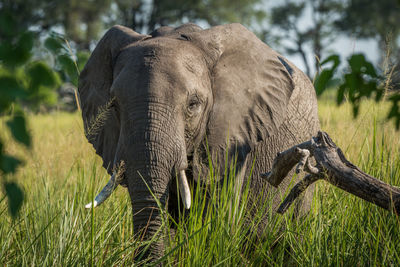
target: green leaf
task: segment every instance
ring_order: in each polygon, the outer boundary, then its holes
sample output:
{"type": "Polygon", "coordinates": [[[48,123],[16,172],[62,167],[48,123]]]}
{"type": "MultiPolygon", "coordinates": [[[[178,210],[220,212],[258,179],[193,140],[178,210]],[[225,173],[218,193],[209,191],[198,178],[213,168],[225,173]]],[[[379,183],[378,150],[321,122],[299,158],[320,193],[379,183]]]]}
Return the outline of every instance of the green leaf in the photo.
{"type": "Polygon", "coordinates": [[[7,174],[10,173],[14,173],[19,165],[21,165],[23,162],[20,160],[11,156],[6,155],[4,154],[0,154],[0,169],[3,173],[7,174]]]}
{"type": "Polygon", "coordinates": [[[378,76],[374,67],[370,62],[368,62],[363,54],[355,54],[350,57],[348,61],[350,66],[352,70],[352,72],[363,73],[368,75],[373,78],[377,78],[378,76]]]}
{"type": "Polygon", "coordinates": [[[342,85],[340,85],[337,93],[337,105],[340,105],[343,101],[344,99],[345,87],[342,83],[342,85]]]}
{"type": "Polygon", "coordinates": [[[340,59],[339,55],[335,54],[334,54],[330,56],[323,61],[321,62],[321,66],[322,66],[330,62],[333,62],[333,65],[331,69],[332,70],[334,71],[338,67],[340,63],[340,59]]]}
{"type": "MultiPolygon", "coordinates": [[[[28,62],[31,57],[31,50],[27,48],[31,45],[29,40],[26,40],[26,44],[22,41],[16,45],[14,45],[6,41],[2,42],[0,45],[0,59],[2,63],[13,68],[24,64],[28,62]]],[[[26,35],[23,39],[27,38],[26,35]]]]}
{"type": "Polygon", "coordinates": [[[9,211],[13,218],[17,216],[19,211],[22,206],[22,205],[24,198],[24,194],[20,187],[14,182],[8,182],[4,184],[5,191],[8,198],[8,203],[9,211]]]}
{"type": "Polygon", "coordinates": [[[38,87],[41,85],[49,87],[55,87],[57,84],[57,78],[55,73],[54,72],[46,63],[38,61],[39,62],[35,62],[28,68],[27,73],[30,78],[30,89],[34,91],[37,91],[38,87]]]}
{"type": "Polygon", "coordinates": [[[1,12],[0,17],[0,36],[4,36],[11,37],[15,35],[17,31],[17,25],[15,20],[10,12],[1,12]]]}
{"type": "Polygon", "coordinates": [[[5,40],[0,43],[0,60],[3,61],[4,64],[7,64],[7,62],[11,61],[13,56],[13,45],[9,42],[6,40],[5,40]]]}
{"type": "Polygon", "coordinates": [[[361,68],[365,65],[365,59],[364,55],[360,54],[353,54],[348,60],[349,65],[351,68],[352,72],[361,72],[361,68]]]}
{"type": "Polygon", "coordinates": [[[34,42],[34,36],[32,32],[26,32],[20,35],[17,45],[20,49],[28,53],[32,50],[34,42]]]}
{"type": "Polygon", "coordinates": [[[55,105],[57,102],[57,94],[56,90],[52,90],[46,87],[42,86],[41,85],[38,89],[38,90],[30,99],[30,101],[34,102],[32,104],[36,105],[41,104],[45,104],[49,106],[55,105]]]}
{"type": "Polygon", "coordinates": [[[78,75],[78,74],[75,63],[74,62],[70,57],[69,55],[61,55],[57,57],[58,61],[60,64],[62,69],[69,77],[71,81],[75,86],[77,85],[78,75]]]}
{"type": "Polygon", "coordinates": [[[90,53],[86,51],[81,51],[77,53],[77,62],[79,71],[82,71],[88,60],[90,56],[90,53]]]}
{"type": "Polygon", "coordinates": [[[372,64],[372,63],[366,61],[365,64],[365,74],[366,74],[374,78],[378,78],[378,76],[374,67],[372,64]]]}
{"type": "Polygon", "coordinates": [[[322,94],[329,84],[331,84],[335,72],[340,63],[340,59],[339,55],[334,54],[325,59],[325,60],[321,62],[321,66],[325,65],[331,62],[333,62],[332,67],[330,68],[325,68],[317,77],[314,85],[318,96],[322,94]]]}
{"type": "Polygon", "coordinates": [[[74,62],[70,57],[69,55],[65,55],[65,54],[57,57],[58,60],[64,71],[66,71],[69,75],[72,74],[76,74],[76,68],[74,62]]]}
{"type": "Polygon", "coordinates": [[[332,79],[333,75],[333,71],[330,69],[324,69],[317,77],[314,85],[318,96],[322,94],[327,87],[328,84],[331,79],[332,79]]]}
{"type": "Polygon", "coordinates": [[[359,112],[359,106],[358,101],[357,103],[353,103],[352,109],[353,111],[353,117],[356,118],[358,116],[359,112]]]}
{"type": "Polygon", "coordinates": [[[60,50],[64,49],[63,43],[61,39],[56,37],[50,37],[46,39],[44,44],[46,48],[56,55],[58,54],[60,50]]]}
{"type": "Polygon", "coordinates": [[[26,97],[26,93],[24,89],[20,84],[15,77],[14,77],[2,76],[4,77],[0,77],[0,113],[6,110],[11,104],[13,101],[14,103],[17,98],[24,98],[26,97]]]}
{"type": "Polygon", "coordinates": [[[10,130],[15,140],[23,144],[28,147],[31,145],[31,138],[27,130],[25,117],[21,114],[16,114],[9,120],[6,123],[10,130]]]}
{"type": "Polygon", "coordinates": [[[393,102],[392,103],[392,105],[388,115],[388,119],[389,119],[393,118],[395,121],[396,129],[399,130],[400,128],[400,93],[396,94],[395,94],[389,97],[389,101],[393,102]]]}
{"type": "Polygon", "coordinates": [[[17,36],[18,39],[16,43],[12,40],[2,40],[0,47],[0,60],[6,65],[11,67],[15,67],[27,63],[31,57],[32,53],[31,52],[33,47],[34,39],[33,33],[29,32],[25,32],[17,36]]]}
{"type": "Polygon", "coordinates": [[[383,96],[384,92],[384,89],[383,88],[379,88],[381,89],[376,92],[375,101],[377,102],[381,100],[383,96]]]}
{"type": "Polygon", "coordinates": [[[362,88],[362,87],[356,74],[354,73],[350,73],[345,75],[344,86],[348,89],[350,100],[354,100],[355,96],[355,92],[357,92],[357,90],[361,90],[362,88]]]}

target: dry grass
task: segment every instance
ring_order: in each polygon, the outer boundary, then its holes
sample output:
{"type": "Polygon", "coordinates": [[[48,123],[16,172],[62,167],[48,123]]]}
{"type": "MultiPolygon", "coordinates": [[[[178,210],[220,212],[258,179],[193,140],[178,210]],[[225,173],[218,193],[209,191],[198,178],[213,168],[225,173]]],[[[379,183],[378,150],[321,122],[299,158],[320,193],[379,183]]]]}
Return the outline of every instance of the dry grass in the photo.
{"type": "MultiPolygon", "coordinates": [[[[32,179],[27,180],[23,177],[54,177],[52,182],[57,183],[64,179],[71,172],[71,168],[77,168],[81,167],[88,169],[93,164],[98,164],[100,173],[105,175],[107,173],[101,168],[101,159],[95,154],[95,150],[87,141],[84,135],[82,120],[78,113],[72,114],[60,112],[56,112],[49,114],[42,114],[30,116],[29,121],[29,126],[33,140],[33,146],[31,150],[26,149],[22,146],[10,140],[9,134],[1,133],[7,142],[6,152],[24,159],[25,163],[23,167],[19,169],[15,177],[21,182],[28,185],[32,182],[35,183],[32,179]]],[[[74,183],[72,178],[69,182],[74,183]]]]}

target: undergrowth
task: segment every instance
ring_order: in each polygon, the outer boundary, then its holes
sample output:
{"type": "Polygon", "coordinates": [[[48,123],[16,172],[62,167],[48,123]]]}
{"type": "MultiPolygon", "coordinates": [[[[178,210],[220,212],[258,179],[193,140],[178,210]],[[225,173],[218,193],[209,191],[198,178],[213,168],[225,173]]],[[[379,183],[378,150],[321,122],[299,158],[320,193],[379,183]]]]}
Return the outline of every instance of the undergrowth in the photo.
{"type": "MultiPolygon", "coordinates": [[[[398,216],[321,181],[317,183],[311,210],[307,216],[297,219],[293,215],[293,208],[283,215],[275,215],[265,202],[270,219],[261,238],[257,238],[252,230],[264,214],[250,214],[246,205],[248,190],[244,190],[241,201],[235,183],[226,183],[223,176],[221,183],[216,174],[209,184],[192,188],[192,207],[176,221],[170,219],[164,223],[175,230],[166,232],[168,242],[162,262],[168,266],[331,266],[363,266],[367,265],[396,266],[400,264],[400,220],[398,216]]],[[[88,211],[84,207],[103,186],[109,178],[102,168],[100,160],[85,139],[79,114],[56,113],[47,115],[35,115],[30,118],[34,146],[31,152],[11,142],[9,136],[1,136],[8,142],[7,149],[25,159],[25,166],[18,171],[15,178],[23,186],[26,198],[19,217],[14,221],[8,215],[4,193],[0,194],[0,266],[131,266],[142,244],[133,232],[132,217],[129,197],[125,189],[119,187],[102,206],[88,211]]],[[[337,145],[342,148],[347,158],[366,172],[392,185],[400,186],[400,139],[392,125],[384,120],[388,105],[384,103],[363,102],[359,117],[354,121],[351,116],[351,107],[347,105],[338,107],[327,97],[319,101],[319,111],[322,129],[328,132],[337,145]]],[[[234,175],[233,168],[228,168],[224,176],[234,175]]]]}

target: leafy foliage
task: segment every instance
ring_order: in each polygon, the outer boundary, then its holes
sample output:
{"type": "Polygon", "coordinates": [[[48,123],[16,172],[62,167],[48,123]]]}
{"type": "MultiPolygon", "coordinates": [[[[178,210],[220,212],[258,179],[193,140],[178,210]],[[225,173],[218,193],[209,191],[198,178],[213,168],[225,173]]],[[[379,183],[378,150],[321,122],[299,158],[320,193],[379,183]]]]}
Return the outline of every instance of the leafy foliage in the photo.
{"type": "Polygon", "coordinates": [[[400,27],[400,1],[390,0],[373,1],[365,0],[349,0],[340,18],[336,23],[336,28],[340,31],[346,34],[350,34],[355,37],[362,38],[371,38],[375,39],[379,47],[380,62],[385,75],[391,75],[391,81],[387,85],[389,89],[400,90],[400,49],[399,45],[400,27]]]}
{"type": "Polygon", "coordinates": [[[350,0],[341,16],[341,19],[336,22],[337,27],[342,31],[363,38],[378,37],[380,42],[384,42],[389,31],[393,34],[394,42],[400,33],[400,29],[398,26],[400,23],[400,1],[388,0],[375,1],[363,0],[350,0]]]}
{"type": "Polygon", "coordinates": [[[182,24],[188,22],[194,22],[203,25],[207,24],[212,26],[225,23],[238,22],[248,26],[265,18],[265,12],[261,9],[262,1],[258,0],[208,0],[210,1],[194,0],[189,1],[183,0],[174,1],[164,0],[158,0],[152,1],[150,5],[147,0],[136,0],[132,1],[126,0],[115,0],[116,10],[112,10],[111,18],[113,17],[116,19],[111,19],[111,24],[118,23],[130,27],[136,31],[142,33],[150,32],[159,26],[182,24]]]}
{"type": "Polygon", "coordinates": [[[327,58],[327,59],[322,62],[321,63],[321,67],[322,66],[328,63],[332,62],[333,64],[331,68],[327,68],[322,71],[317,77],[314,84],[318,96],[321,95],[328,85],[329,81],[333,79],[335,71],[340,64],[340,59],[339,55],[332,55],[327,58]]]}
{"type": "Polygon", "coordinates": [[[391,96],[390,95],[389,99],[392,103],[392,106],[390,111],[388,115],[388,119],[392,119],[391,118],[395,119],[396,126],[396,130],[400,128],[400,94],[395,94],[391,96]]]}
{"type": "Polygon", "coordinates": [[[14,114],[6,123],[12,134],[15,140],[23,144],[28,147],[31,145],[31,138],[27,131],[26,124],[24,116],[22,112],[19,112],[19,114],[14,114]]]}
{"type": "MultiPolygon", "coordinates": [[[[17,23],[9,14],[4,12],[0,14],[0,31],[2,35],[0,47],[0,116],[7,116],[5,124],[14,139],[27,148],[31,148],[31,137],[26,125],[26,121],[22,106],[29,106],[33,107],[44,101],[48,103],[54,94],[54,90],[60,83],[58,75],[43,61],[35,61],[31,60],[33,52],[35,35],[29,31],[18,31],[17,23]]],[[[18,212],[22,205],[24,197],[23,190],[14,182],[9,180],[7,175],[15,173],[17,168],[24,162],[14,156],[7,154],[2,140],[0,140],[0,168],[1,182],[8,200],[8,205],[10,213],[13,217],[17,216],[18,212]]]]}
{"type": "Polygon", "coordinates": [[[75,54],[67,41],[64,36],[53,33],[44,41],[45,47],[49,50],[54,58],[55,62],[55,68],[64,82],[71,82],[76,88],[78,85],[78,77],[80,72],[83,68],[90,56],[89,52],[85,51],[79,51],[75,54]]]}
{"type": "MultiPolygon", "coordinates": [[[[377,74],[377,72],[373,64],[366,60],[365,56],[362,54],[352,54],[348,60],[348,69],[344,74],[342,80],[339,82],[337,94],[337,105],[341,104],[345,98],[352,104],[353,112],[353,116],[358,117],[361,100],[364,98],[374,98],[376,102],[381,100],[385,92],[383,85],[384,78],[377,74]]],[[[333,79],[336,72],[340,64],[340,59],[338,55],[332,55],[322,62],[321,61],[321,66],[331,64],[331,67],[325,68],[317,77],[314,83],[317,95],[321,95],[327,88],[329,84],[333,79]]],[[[392,104],[391,110],[387,116],[388,119],[395,119],[396,129],[400,129],[400,94],[394,92],[388,99],[392,104]]]]}
{"type": "Polygon", "coordinates": [[[12,216],[16,217],[20,208],[21,208],[24,197],[24,193],[23,192],[18,185],[14,182],[5,182],[4,184],[5,192],[9,199],[9,210],[12,216]]]}
{"type": "Polygon", "coordinates": [[[273,30],[268,30],[269,34],[265,36],[266,41],[276,44],[277,47],[283,47],[285,54],[296,54],[300,56],[304,64],[306,73],[310,78],[312,72],[309,60],[311,50],[314,60],[315,71],[318,71],[319,61],[329,45],[335,38],[338,34],[335,30],[335,22],[339,15],[343,9],[343,1],[339,0],[303,0],[299,1],[289,0],[285,0],[280,4],[273,7],[271,11],[270,22],[273,30]],[[307,16],[308,20],[304,20],[305,16],[307,16]]]}

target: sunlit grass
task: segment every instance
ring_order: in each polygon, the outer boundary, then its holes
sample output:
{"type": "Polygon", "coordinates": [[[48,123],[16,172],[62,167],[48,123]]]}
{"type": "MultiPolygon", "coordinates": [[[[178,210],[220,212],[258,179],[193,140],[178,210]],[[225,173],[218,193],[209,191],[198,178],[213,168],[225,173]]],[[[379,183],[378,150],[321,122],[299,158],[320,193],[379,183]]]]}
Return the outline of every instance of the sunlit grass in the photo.
{"type": "MultiPolygon", "coordinates": [[[[84,205],[98,192],[108,179],[106,172],[101,166],[101,161],[84,137],[80,115],[55,112],[47,115],[33,115],[29,118],[33,139],[33,149],[29,151],[11,141],[4,131],[0,132],[6,143],[7,152],[17,155],[25,160],[25,164],[14,177],[25,191],[25,201],[19,217],[14,221],[8,216],[6,201],[0,193],[0,266],[28,266],[133,265],[133,259],[137,254],[140,243],[133,233],[132,217],[129,197],[125,189],[119,188],[99,209],[85,210],[84,205]]],[[[295,265],[310,266],[316,265],[363,266],[368,265],[399,266],[400,259],[400,219],[395,215],[348,194],[321,181],[317,183],[311,214],[299,220],[293,219],[292,208],[283,216],[273,216],[268,224],[262,241],[257,243],[245,220],[252,220],[255,225],[262,214],[255,214],[250,219],[246,207],[246,196],[240,202],[233,183],[211,183],[206,194],[212,198],[206,206],[204,188],[193,188],[197,193],[187,217],[181,216],[178,222],[169,221],[175,228],[175,239],[170,235],[171,242],[166,246],[166,256],[162,259],[165,265],[192,266],[259,266],[266,265],[291,266],[295,265]]],[[[350,105],[337,107],[328,95],[319,100],[319,110],[321,126],[345,152],[346,157],[366,172],[392,185],[400,186],[400,139],[391,122],[386,122],[384,118],[390,105],[383,103],[363,102],[358,119],[353,120],[350,105]]],[[[4,124],[0,121],[0,126],[3,130],[4,124]]]]}

